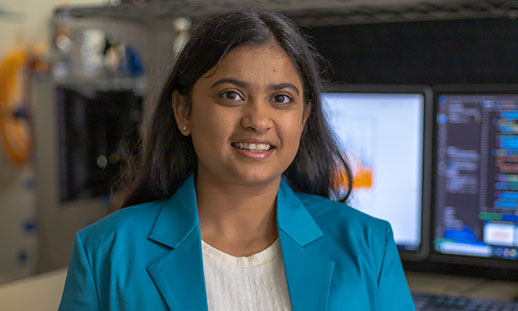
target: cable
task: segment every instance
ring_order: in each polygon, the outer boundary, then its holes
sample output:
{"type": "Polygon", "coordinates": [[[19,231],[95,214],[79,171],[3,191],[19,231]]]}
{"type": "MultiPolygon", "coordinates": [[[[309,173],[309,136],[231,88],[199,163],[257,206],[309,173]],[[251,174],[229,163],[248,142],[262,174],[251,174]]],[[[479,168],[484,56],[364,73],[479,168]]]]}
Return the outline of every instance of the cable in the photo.
{"type": "Polygon", "coordinates": [[[24,108],[17,107],[20,105],[15,102],[15,97],[19,94],[15,93],[20,90],[20,75],[28,60],[28,54],[26,50],[22,48],[17,48],[7,54],[5,58],[0,63],[0,137],[8,156],[18,165],[23,165],[28,161],[31,148],[30,131],[26,122],[20,113],[24,108]]]}

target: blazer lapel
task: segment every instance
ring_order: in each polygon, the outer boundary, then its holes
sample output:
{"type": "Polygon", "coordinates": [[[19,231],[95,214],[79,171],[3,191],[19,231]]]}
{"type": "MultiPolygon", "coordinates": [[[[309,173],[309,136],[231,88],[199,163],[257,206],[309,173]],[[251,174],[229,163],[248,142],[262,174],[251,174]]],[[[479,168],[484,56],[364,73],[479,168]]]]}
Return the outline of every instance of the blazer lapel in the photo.
{"type": "Polygon", "coordinates": [[[324,235],[303,204],[286,183],[282,180],[277,199],[277,217],[279,233],[289,293],[293,310],[327,310],[327,305],[335,263],[329,258],[322,255],[321,245],[324,235]]]}
{"type": "Polygon", "coordinates": [[[172,249],[165,256],[149,266],[147,270],[161,294],[169,309],[175,311],[190,310],[188,311],[208,310],[203,269],[201,242],[201,236],[197,214],[196,197],[193,177],[191,176],[168,201],[164,203],[148,238],[172,249]]]}

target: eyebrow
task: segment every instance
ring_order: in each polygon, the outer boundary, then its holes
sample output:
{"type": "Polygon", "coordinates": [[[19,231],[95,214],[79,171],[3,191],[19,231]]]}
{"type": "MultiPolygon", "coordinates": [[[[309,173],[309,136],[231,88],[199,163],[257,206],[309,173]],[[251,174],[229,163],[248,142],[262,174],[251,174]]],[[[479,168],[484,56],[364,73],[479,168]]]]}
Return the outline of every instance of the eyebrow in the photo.
{"type": "MultiPolygon", "coordinates": [[[[210,88],[212,88],[216,87],[216,86],[224,83],[228,83],[236,85],[240,87],[244,87],[245,88],[250,87],[250,83],[235,79],[231,78],[224,78],[219,80],[212,84],[210,88]]],[[[300,94],[299,90],[294,84],[287,82],[283,83],[275,84],[269,86],[268,88],[272,90],[280,90],[285,88],[289,88],[294,90],[297,94],[297,95],[301,95],[300,94]]]]}
{"type": "Polygon", "coordinates": [[[297,94],[298,95],[300,95],[299,90],[296,86],[291,83],[287,82],[286,83],[282,83],[273,85],[272,84],[269,88],[273,90],[280,90],[286,88],[290,88],[294,90],[297,94]]]}
{"type": "Polygon", "coordinates": [[[225,78],[221,79],[212,84],[210,88],[213,88],[219,84],[228,83],[236,85],[240,87],[249,87],[250,85],[249,83],[235,79],[229,78],[225,78]]]}

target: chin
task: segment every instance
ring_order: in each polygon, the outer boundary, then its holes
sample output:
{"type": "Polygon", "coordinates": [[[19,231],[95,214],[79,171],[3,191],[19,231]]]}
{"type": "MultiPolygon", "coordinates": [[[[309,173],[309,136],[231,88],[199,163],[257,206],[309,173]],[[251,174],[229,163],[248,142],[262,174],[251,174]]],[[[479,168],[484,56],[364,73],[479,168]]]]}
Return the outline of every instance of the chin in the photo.
{"type": "Polygon", "coordinates": [[[281,177],[281,174],[273,174],[269,175],[263,174],[250,174],[242,175],[242,174],[235,179],[239,180],[241,184],[257,185],[268,184],[274,182],[281,177]]]}

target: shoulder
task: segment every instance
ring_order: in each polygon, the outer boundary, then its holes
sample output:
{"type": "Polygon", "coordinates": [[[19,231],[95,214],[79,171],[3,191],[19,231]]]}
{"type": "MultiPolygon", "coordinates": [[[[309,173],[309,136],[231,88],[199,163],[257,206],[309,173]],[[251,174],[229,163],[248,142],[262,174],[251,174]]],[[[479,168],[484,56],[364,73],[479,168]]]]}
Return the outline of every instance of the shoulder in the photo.
{"type": "Polygon", "coordinates": [[[333,201],[324,197],[302,193],[296,193],[296,194],[308,211],[319,225],[332,226],[347,227],[355,229],[369,228],[371,230],[382,229],[384,234],[387,229],[388,222],[374,217],[340,202],[333,201]]]}
{"type": "Polygon", "coordinates": [[[345,204],[327,199],[319,196],[296,193],[300,200],[324,235],[315,245],[323,254],[327,253],[335,261],[337,273],[349,274],[355,267],[362,266],[361,278],[357,281],[366,284],[375,284],[382,270],[383,263],[386,258],[387,251],[394,247],[391,227],[388,222],[368,215],[345,204]]]}
{"type": "Polygon", "coordinates": [[[140,204],[120,209],[110,214],[81,230],[78,235],[85,245],[100,245],[109,243],[116,237],[119,239],[127,239],[141,237],[146,238],[149,233],[162,206],[162,202],[157,201],[140,204]]]}
{"type": "Polygon", "coordinates": [[[392,232],[390,225],[387,221],[376,218],[340,202],[333,201],[320,196],[301,193],[296,193],[297,196],[311,215],[326,237],[340,245],[354,245],[358,250],[362,249],[369,252],[370,247],[383,252],[386,246],[387,240],[391,238],[392,232]]]}

